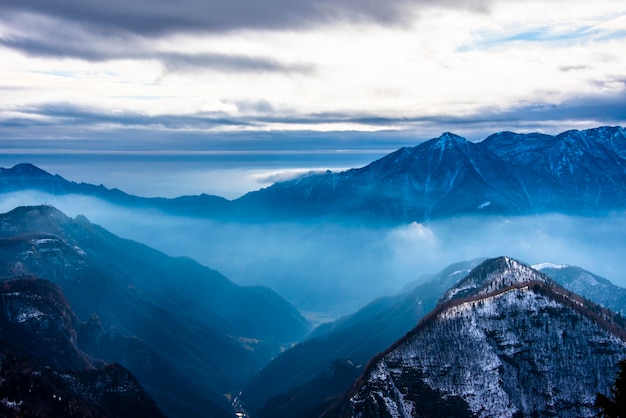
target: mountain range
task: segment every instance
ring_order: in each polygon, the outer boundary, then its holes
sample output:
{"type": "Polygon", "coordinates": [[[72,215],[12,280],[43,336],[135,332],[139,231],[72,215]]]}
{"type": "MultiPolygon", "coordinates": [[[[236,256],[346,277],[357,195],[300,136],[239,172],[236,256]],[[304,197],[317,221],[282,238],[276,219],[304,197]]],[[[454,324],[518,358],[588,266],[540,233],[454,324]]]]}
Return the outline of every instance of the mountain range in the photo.
{"type": "Polygon", "coordinates": [[[0,192],[23,190],[39,190],[54,194],[79,194],[97,197],[116,204],[155,208],[171,213],[243,221],[328,219],[333,220],[362,219],[379,223],[404,223],[457,216],[486,214],[515,215],[554,212],[582,215],[602,214],[626,209],[626,130],[621,127],[601,127],[582,131],[567,131],[555,136],[540,134],[497,133],[479,142],[471,142],[457,135],[447,133],[413,147],[402,148],[364,167],[340,172],[311,173],[252,192],[232,201],[211,195],[185,196],[174,199],[137,197],[126,194],[116,189],[68,181],[57,175],[52,175],[29,164],[21,164],[12,168],[0,170],[0,192]]]}
{"type": "MultiPolygon", "coordinates": [[[[124,416],[133,411],[145,416],[217,417],[250,416],[254,418],[297,417],[440,416],[445,417],[594,416],[595,393],[608,394],[619,360],[626,358],[626,290],[580,267],[549,263],[528,266],[509,257],[470,260],[453,264],[437,274],[422,276],[393,295],[375,299],[358,311],[313,329],[297,309],[268,287],[237,285],[218,272],[185,257],[172,257],[139,243],[120,238],[80,215],[72,219],[50,205],[19,207],[0,216],[0,274],[2,311],[0,315],[0,413],[19,417],[18,406],[32,412],[42,407],[54,415],[124,416]],[[35,396],[24,389],[37,386],[35,396]]],[[[477,143],[449,133],[416,146],[401,149],[362,168],[340,172],[311,173],[229,200],[207,194],[173,199],[136,197],[115,189],[69,181],[26,163],[0,170],[0,193],[35,190],[58,195],[89,195],[131,209],[155,209],[171,214],[238,222],[245,228],[253,221],[262,232],[266,221],[295,221],[317,230],[334,222],[346,227],[393,225],[466,216],[559,213],[592,216],[626,210],[626,129],[619,127],[605,127],[583,131],[568,131],[558,135],[497,133],[477,143]]],[[[330,254],[304,252],[312,264],[329,262],[330,254]]],[[[215,222],[206,222],[206,240],[220,240],[209,229],[215,222]]],[[[276,270],[279,263],[270,258],[266,262],[276,270]]],[[[386,271],[376,279],[384,284],[386,271]]],[[[337,300],[351,296],[338,293],[337,300]]],[[[369,277],[358,284],[368,286],[369,277]]]]}
{"type": "Polygon", "coordinates": [[[211,411],[213,416],[232,416],[232,410],[223,394],[239,391],[254,374],[284,347],[303,338],[310,326],[296,309],[271,290],[263,287],[240,287],[217,272],[186,258],[173,258],[141,244],[120,238],[80,216],[73,220],[51,206],[18,207],[0,217],[0,278],[7,279],[26,276],[43,278],[61,286],[70,304],[80,317],[89,319],[84,325],[78,345],[94,357],[126,366],[146,387],[163,411],[172,416],[195,416],[211,411]]]}
{"type": "MultiPolygon", "coordinates": [[[[328,398],[339,395],[350,387],[355,379],[363,372],[362,368],[370,359],[410,331],[420,320],[440,303],[446,293],[459,292],[457,284],[485,259],[475,259],[469,261],[454,263],[437,273],[421,277],[415,283],[407,285],[399,294],[377,299],[353,314],[319,326],[303,341],[282,353],[266,366],[248,385],[242,394],[241,399],[251,416],[270,417],[283,415],[288,411],[299,416],[315,416],[323,410],[328,398]]],[[[622,314],[626,308],[623,298],[626,290],[613,284],[608,280],[575,266],[559,265],[547,262],[532,266],[536,270],[542,272],[569,291],[584,295],[591,301],[622,314]]],[[[471,286],[455,296],[471,291],[471,286]]]]}
{"type": "Polygon", "coordinates": [[[266,217],[275,214],[281,218],[314,217],[353,217],[394,222],[408,222],[464,215],[489,214],[515,215],[554,212],[588,215],[626,209],[626,130],[621,127],[604,127],[582,131],[567,131],[556,136],[502,132],[475,143],[449,132],[414,147],[402,148],[362,168],[336,173],[311,174],[244,195],[235,203],[257,207],[266,217]]]}
{"type": "MultiPolygon", "coordinates": [[[[131,410],[162,411],[168,416],[234,416],[225,394],[229,393],[240,416],[264,417],[402,416],[592,416],[595,392],[607,394],[618,361],[626,356],[626,321],[618,314],[562,287],[557,282],[616,310],[624,311],[623,290],[605,279],[576,267],[543,262],[531,268],[508,257],[455,263],[436,274],[422,277],[395,295],[379,298],[351,315],[323,325],[305,338],[309,325],[294,308],[267,289],[238,287],[216,272],[185,258],[172,258],[140,244],[119,238],[81,216],[72,219],[50,206],[19,207],[0,217],[0,274],[5,317],[2,327],[3,378],[18,381],[30,369],[42,393],[62,393],[63,399],[74,399],[83,409],[103,414],[112,407],[107,385],[121,381],[142,403],[128,406],[123,399],[109,416],[131,410]],[[71,371],[72,378],[58,379],[71,371]],[[58,319],[48,320],[51,311],[58,319]]],[[[0,386],[11,397],[3,404],[10,413],[18,402],[33,408],[48,401],[0,386]]]]}

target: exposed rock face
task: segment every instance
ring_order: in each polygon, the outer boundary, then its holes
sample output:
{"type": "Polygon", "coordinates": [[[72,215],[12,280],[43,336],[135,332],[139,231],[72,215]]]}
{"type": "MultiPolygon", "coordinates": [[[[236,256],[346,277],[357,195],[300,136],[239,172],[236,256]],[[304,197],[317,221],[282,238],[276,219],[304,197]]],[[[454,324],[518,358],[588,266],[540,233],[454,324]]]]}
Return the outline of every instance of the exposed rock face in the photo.
{"type": "Polygon", "coordinates": [[[565,290],[540,273],[507,258],[486,261],[474,270],[442,299],[442,303],[421,321],[417,328],[372,361],[344,404],[329,415],[360,417],[377,416],[403,417],[460,416],[499,417],[532,416],[588,417],[596,415],[593,406],[596,392],[608,393],[613,381],[618,361],[626,356],[626,332],[619,323],[620,317],[565,290]]]}

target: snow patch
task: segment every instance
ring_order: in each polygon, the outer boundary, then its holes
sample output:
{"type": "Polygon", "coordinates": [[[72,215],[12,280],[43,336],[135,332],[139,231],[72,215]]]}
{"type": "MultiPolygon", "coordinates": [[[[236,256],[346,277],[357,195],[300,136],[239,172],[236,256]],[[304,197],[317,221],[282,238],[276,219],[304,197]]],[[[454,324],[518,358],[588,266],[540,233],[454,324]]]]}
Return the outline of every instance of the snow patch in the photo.
{"type": "Polygon", "coordinates": [[[51,243],[53,243],[57,241],[56,239],[49,238],[45,238],[43,239],[35,239],[31,240],[31,244],[36,245],[41,245],[51,243]]]}
{"type": "Polygon", "coordinates": [[[32,319],[38,319],[46,315],[42,312],[36,309],[29,307],[22,307],[24,308],[20,309],[20,313],[17,315],[16,319],[18,323],[22,323],[32,319]]]}
{"type": "Polygon", "coordinates": [[[2,399],[1,398],[0,402],[5,408],[14,409],[16,410],[19,409],[23,402],[21,401],[17,402],[8,400],[6,397],[2,399]]]}
{"type": "Polygon", "coordinates": [[[549,268],[556,269],[561,269],[569,267],[568,265],[558,264],[557,264],[550,262],[544,262],[536,264],[535,264],[531,266],[532,268],[536,270],[540,270],[549,268]]]}

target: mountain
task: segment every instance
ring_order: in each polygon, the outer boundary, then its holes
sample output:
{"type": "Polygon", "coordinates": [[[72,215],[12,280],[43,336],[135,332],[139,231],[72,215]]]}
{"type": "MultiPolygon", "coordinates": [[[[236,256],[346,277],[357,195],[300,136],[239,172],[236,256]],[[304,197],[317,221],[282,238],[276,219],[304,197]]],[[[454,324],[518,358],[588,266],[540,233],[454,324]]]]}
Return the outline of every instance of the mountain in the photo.
{"type": "Polygon", "coordinates": [[[0,379],[0,413],[6,417],[36,416],[41,417],[65,416],[70,417],[125,417],[130,415],[138,417],[163,417],[154,401],[148,396],[132,374],[117,364],[106,365],[103,361],[93,359],[77,347],[76,343],[80,322],[58,286],[38,278],[21,278],[2,281],[0,289],[0,379]]]}
{"type": "Polygon", "coordinates": [[[73,220],[51,206],[19,207],[0,217],[0,279],[32,275],[52,281],[62,287],[69,301],[79,316],[90,319],[85,325],[87,331],[78,343],[107,362],[117,362],[129,368],[140,380],[165,412],[171,416],[196,416],[213,410],[213,416],[232,416],[232,409],[222,394],[239,391],[255,373],[284,347],[302,338],[308,331],[308,323],[296,309],[271,290],[261,287],[240,287],[217,272],[186,258],[173,258],[136,242],[122,239],[91,223],[82,215],[73,220]]]}
{"type": "Polygon", "coordinates": [[[623,128],[613,127],[605,127],[596,129],[583,131],[568,131],[555,136],[533,134],[525,136],[508,132],[491,135],[480,144],[507,162],[509,168],[522,185],[535,211],[559,211],[569,213],[578,213],[593,212],[597,210],[623,209],[625,205],[626,159],[626,132],[623,128]]]}
{"type": "Polygon", "coordinates": [[[141,198],[99,186],[71,182],[27,164],[0,170],[0,193],[30,189],[56,194],[79,194],[97,197],[120,205],[155,208],[170,213],[246,222],[254,221],[315,220],[366,220],[371,222],[396,224],[467,215],[497,214],[502,215],[533,214],[551,212],[583,215],[600,214],[626,209],[626,130],[621,127],[602,127],[581,131],[567,131],[555,136],[540,134],[497,133],[480,142],[471,142],[449,132],[413,147],[402,148],[364,167],[340,172],[311,173],[252,192],[232,201],[210,195],[186,196],[175,199],[141,198]]]}
{"type": "Polygon", "coordinates": [[[579,267],[545,262],[531,266],[542,272],[567,289],[573,292],[584,296],[588,299],[621,314],[622,316],[626,316],[626,289],[615,285],[607,279],[596,275],[579,267]]]}
{"type": "Polygon", "coordinates": [[[291,411],[296,416],[307,416],[313,407],[323,405],[327,398],[347,390],[369,359],[411,330],[424,315],[434,308],[442,294],[461,279],[482,260],[453,263],[440,272],[420,279],[420,283],[407,288],[400,294],[376,299],[353,314],[319,326],[306,340],[283,352],[264,368],[247,386],[240,397],[247,411],[253,416],[279,416],[278,411],[291,411]]]}
{"type": "Polygon", "coordinates": [[[407,222],[464,215],[495,214],[528,214],[554,211],[579,214],[603,213],[626,209],[626,129],[619,127],[603,127],[584,131],[570,131],[554,136],[535,134],[517,134],[506,132],[493,135],[481,142],[473,143],[453,134],[448,133],[412,148],[403,148],[362,168],[336,173],[311,174],[249,193],[234,202],[237,207],[255,207],[257,216],[285,218],[312,217],[353,217],[396,222],[407,222]]]}
{"type": "Polygon", "coordinates": [[[626,356],[626,332],[622,317],[564,289],[543,274],[507,257],[484,261],[440,299],[440,304],[420,321],[417,327],[370,361],[361,377],[335,407],[328,409],[324,416],[354,417],[359,416],[500,417],[533,416],[590,417],[596,414],[593,404],[597,392],[607,394],[613,383],[618,361],[626,356]]]}
{"type": "MultiPolygon", "coordinates": [[[[250,383],[243,392],[241,399],[251,416],[269,416],[280,411],[297,411],[299,416],[314,416],[330,398],[329,388],[335,388],[335,396],[348,389],[352,382],[347,379],[348,371],[358,375],[369,359],[411,330],[420,319],[437,305],[440,299],[448,300],[454,291],[457,298],[475,290],[470,281],[461,286],[455,286],[485,259],[477,259],[469,261],[454,263],[438,273],[424,276],[407,286],[397,295],[379,298],[353,314],[319,326],[308,338],[282,353],[266,366],[250,383]]],[[[591,301],[621,313],[626,309],[626,290],[614,285],[607,280],[579,268],[549,263],[542,263],[533,266],[570,291],[584,296],[591,301]]],[[[509,272],[503,276],[514,279],[517,273],[509,272]]]]}
{"type": "Polygon", "coordinates": [[[235,201],[235,205],[255,206],[268,216],[272,214],[285,219],[303,215],[310,217],[337,216],[350,216],[407,221],[476,213],[525,213],[531,208],[521,185],[508,169],[507,165],[493,153],[461,137],[445,132],[441,137],[430,140],[412,148],[403,148],[365,167],[338,173],[313,174],[285,182],[275,184],[271,187],[247,194],[235,201]]]}
{"type": "Polygon", "coordinates": [[[109,189],[102,185],[96,185],[69,181],[58,175],[53,175],[29,163],[20,163],[11,168],[0,168],[0,193],[7,193],[28,190],[34,190],[57,195],[80,195],[98,198],[118,205],[139,208],[153,208],[174,214],[195,215],[207,215],[218,216],[228,213],[230,201],[221,197],[204,194],[193,196],[183,196],[171,199],[157,197],[145,198],[127,194],[118,189],[109,189]]]}

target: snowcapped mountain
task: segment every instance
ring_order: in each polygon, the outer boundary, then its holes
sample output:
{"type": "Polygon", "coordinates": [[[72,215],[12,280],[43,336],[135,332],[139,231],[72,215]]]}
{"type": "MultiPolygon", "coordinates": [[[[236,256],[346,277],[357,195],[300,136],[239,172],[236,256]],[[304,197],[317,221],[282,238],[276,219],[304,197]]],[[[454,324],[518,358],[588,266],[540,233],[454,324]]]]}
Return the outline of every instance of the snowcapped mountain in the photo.
{"type": "Polygon", "coordinates": [[[312,174],[247,194],[234,202],[236,206],[256,206],[258,216],[308,217],[364,217],[370,219],[408,222],[470,214],[528,214],[548,211],[583,214],[626,208],[626,129],[619,127],[604,127],[583,131],[569,131],[556,136],[504,132],[493,135],[481,142],[473,143],[453,134],[448,133],[412,148],[403,148],[363,168],[337,173],[312,174]]]}
{"type": "Polygon", "coordinates": [[[378,298],[353,314],[320,326],[305,340],[280,354],[259,373],[248,385],[241,396],[247,410],[253,416],[270,417],[278,411],[287,410],[299,416],[310,415],[312,410],[322,409],[330,395],[337,395],[348,389],[356,376],[371,357],[383,350],[414,327],[420,319],[433,308],[443,293],[461,279],[483,260],[472,260],[452,264],[438,273],[420,278],[419,284],[410,285],[397,295],[378,298]],[[310,381],[319,382],[323,390],[312,390],[310,381]],[[354,375],[352,380],[345,379],[350,371],[354,375]],[[327,388],[333,388],[335,392],[330,392],[327,388]]]}
{"type": "Polygon", "coordinates": [[[564,287],[573,292],[583,296],[588,299],[621,314],[622,316],[626,316],[626,289],[615,285],[607,279],[596,275],[579,267],[552,263],[542,263],[531,266],[535,269],[539,270],[564,287]]]}
{"type": "Polygon", "coordinates": [[[324,416],[358,417],[375,416],[405,417],[436,416],[459,417],[489,417],[546,416],[575,417],[595,416],[593,405],[596,392],[607,393],[612,385],[618,361],[626,356],[626,331],[621,317],[564,289],[541,273],[506,257],[484,261],[456,286],[446,293],[437,307],[422,319],[417,327],[369,363],[363,375],[339,405],[324,416]]]}

